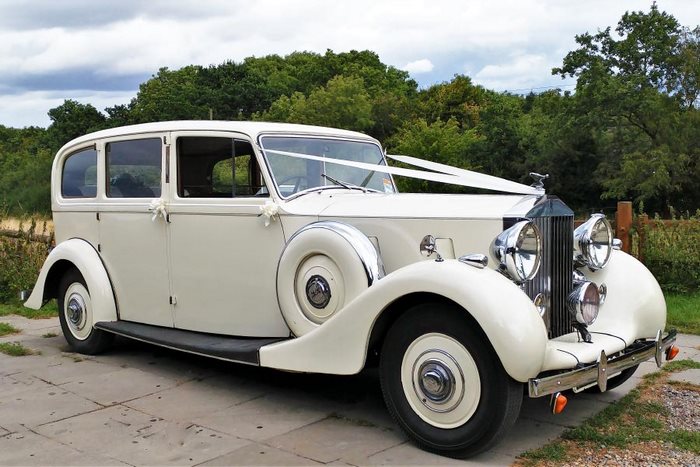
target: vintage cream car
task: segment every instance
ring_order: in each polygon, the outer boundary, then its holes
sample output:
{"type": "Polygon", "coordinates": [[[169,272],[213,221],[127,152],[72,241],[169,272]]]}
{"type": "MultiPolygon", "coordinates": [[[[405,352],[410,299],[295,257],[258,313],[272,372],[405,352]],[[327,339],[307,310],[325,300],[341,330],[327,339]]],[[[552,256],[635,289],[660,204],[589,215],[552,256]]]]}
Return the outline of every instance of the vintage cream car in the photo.
{"type": "Polygon", "coordinates": [[[387,408],[411,439],[426,449],[457,458],[472,455],[491,447],[517,419],[524,393],[531,397],[550,396],[555,413],[564,407],[563,390],[607,390],[627,380],[641,362],[654,357],[658,364],[674,355],[675,331],[664,335],[666,313],[663,295],[651,273],[634,258],[618,250],[608,221],[597,213],[574,231],[572,211],[558,198],[545,194],[541,181],[530,186],[405,156],[387,156],[376,140],[355,132],[300,125],[245,122],[180,121],[137,125],[96,132],[69,142],[57,153],[52,170],[52,204],[57,244],[46,261],[26,306],[36,308],[57,297],[64,337],[76,351],[91,354],[107,349],[114,334],[213,358],[291,371],[350,375],[377,363],[387,408]],[[491,190],[495,194],[451,195],[397,193],[393,175],[491,190]],[[387,157],[401,162],[401,167],[387,165],[387,157]]]}

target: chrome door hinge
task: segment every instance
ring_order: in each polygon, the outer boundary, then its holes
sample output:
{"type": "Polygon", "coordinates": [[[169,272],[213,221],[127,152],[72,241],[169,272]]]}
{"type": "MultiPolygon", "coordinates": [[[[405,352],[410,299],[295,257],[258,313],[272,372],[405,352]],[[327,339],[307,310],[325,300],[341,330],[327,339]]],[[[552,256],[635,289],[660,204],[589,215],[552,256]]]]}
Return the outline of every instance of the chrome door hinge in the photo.
{"type": "Polygon", "coordinates": [[[177,300],[175,296],[170,296],[169,299],[169,304],[171,305],[175,305],[177,304],[177,300]]]}

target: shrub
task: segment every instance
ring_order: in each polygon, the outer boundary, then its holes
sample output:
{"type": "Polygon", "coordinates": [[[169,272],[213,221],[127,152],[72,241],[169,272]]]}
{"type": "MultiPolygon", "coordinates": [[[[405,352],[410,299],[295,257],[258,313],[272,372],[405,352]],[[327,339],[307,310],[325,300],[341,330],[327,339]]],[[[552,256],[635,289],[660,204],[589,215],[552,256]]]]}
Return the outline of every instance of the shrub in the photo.
{"type": "Polygon", "coordinates": [[[0,233],[0,303],[16,303],[19,299],[19,291],[33,288],[41,267],[45,259],[52,241],[52,234],[46,231],[45,223],[41,232],[37,233],[37,224],[35,220],[31,220],[27,228],[21,223],[17,231],[0,233]]]}
{"type": "Polygon", "coordinates": [[[656,277],[664,291],[671,292],[686,292],[700,290],[700,211],[693,215],[687,215],[669,220],[660,220],[657,216],[655,219],[639,222],[638,227],[639,240],[638,244],[639,256],[645,264],[656,277]]]}

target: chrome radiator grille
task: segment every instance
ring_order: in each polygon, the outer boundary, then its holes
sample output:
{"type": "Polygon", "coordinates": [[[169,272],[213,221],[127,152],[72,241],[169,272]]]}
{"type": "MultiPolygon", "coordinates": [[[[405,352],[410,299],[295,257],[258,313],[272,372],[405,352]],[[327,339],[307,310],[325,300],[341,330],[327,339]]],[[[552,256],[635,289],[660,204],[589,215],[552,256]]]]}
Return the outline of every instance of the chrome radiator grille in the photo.
{"type": "Polygon", "coordinates": [[[526,217],[536,224],[540,230],[542,241],[542,260],[539,271],[533,279],[525,284],[524,290],[533,300],[540,292],[545,296],[546,310],[543,317],[550,339],[572,332],[572,318],[567,308],[566,301],[573,288],[573,213],[565,204],[555,197],[546,197],[539,201],[527,215],[526,217]]]}

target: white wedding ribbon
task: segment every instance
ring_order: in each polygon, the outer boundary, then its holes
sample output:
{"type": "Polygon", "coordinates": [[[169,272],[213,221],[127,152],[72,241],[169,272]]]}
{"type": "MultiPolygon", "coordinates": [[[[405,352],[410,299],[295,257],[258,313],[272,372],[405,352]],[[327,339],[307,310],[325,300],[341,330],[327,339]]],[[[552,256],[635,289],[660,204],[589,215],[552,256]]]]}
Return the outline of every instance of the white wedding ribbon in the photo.
{"type": "Polygon", "coordinates": [[[264,149],[265,153],[284,155],[284,156],[352,167],[378,172],[418,179],[474,188],[478,188],[509,193],[542,195],[544,191],[529,186],[500,178],[419,159],[407,156],[389,156],[393,159],[421,167],[426,168],[434,167],[439,173],[415,170],[389,166],[315,156],[306,154],[268,149],[264,149]]]}
{"type": "Polygon", "coordinates": [[[162,217],[163,219],[167,219],[167,204],[165,200],[161,198],[157,198],[152,200],[148,208],[149,211],[153,213],[152,221],[155,221],[158,217],[162,217]]]}

